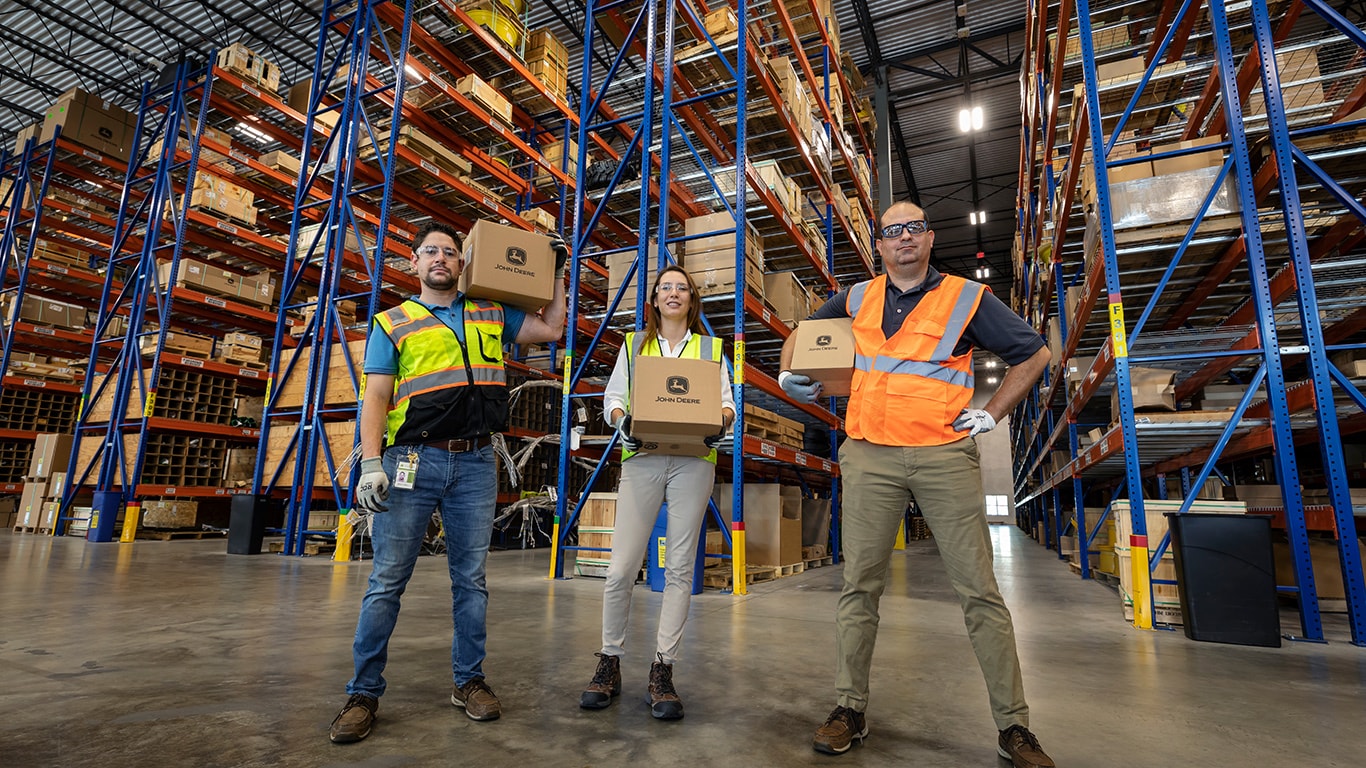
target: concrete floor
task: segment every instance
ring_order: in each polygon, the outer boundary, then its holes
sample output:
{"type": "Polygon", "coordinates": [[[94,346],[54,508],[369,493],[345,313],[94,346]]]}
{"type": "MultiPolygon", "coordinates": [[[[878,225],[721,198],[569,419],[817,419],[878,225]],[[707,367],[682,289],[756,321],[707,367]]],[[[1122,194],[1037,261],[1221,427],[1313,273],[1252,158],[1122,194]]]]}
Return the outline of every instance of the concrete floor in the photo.
{"type": "MultiPolygon", "coordinates": [[[[591,713],[577,708],[577,695],[591,675],[599,636],[601,580],[546,581],[547,552],[501,552],[491,555],[488,680],[503,701],[503,719],[475,724],[449,704],[449,595],[443,560],[423,557],[407,596],[388,665],[389,687],[374,734],[359,745],[331,745],[326,734],[351,672],[349,645],[369,564],[273,556],[229,557],[222,541],[103,544],[0,533],[0,766],[520,766],[977,766],[1000,768],[983,684],[933,542],[918,542],[894,558],[894,586],[884,600],[866,744],[839,758],[812,753],[810,735],[833,705],[833,613],[841,570],[830,567],[756,586],[746,598],[709,592],[696,599],[675,678],[688,713],[681,723],[652,722],[643,697],[659,597],[638,586],[622,698],[609,710],[591,713]]],[[[1053,556],[1012,528],[996,527],[997,571],[1015,619],[1035,731],[1060,766],[1357,766],[1366,752],[1366,650],[1350,645],[1342,616],[1326,617],[1332,642],[1263,649],[1190,642],[1180,632],[1139,632],[1122,622],[1116,593],[1103,585],[1077,580],[1053,556]]]]}

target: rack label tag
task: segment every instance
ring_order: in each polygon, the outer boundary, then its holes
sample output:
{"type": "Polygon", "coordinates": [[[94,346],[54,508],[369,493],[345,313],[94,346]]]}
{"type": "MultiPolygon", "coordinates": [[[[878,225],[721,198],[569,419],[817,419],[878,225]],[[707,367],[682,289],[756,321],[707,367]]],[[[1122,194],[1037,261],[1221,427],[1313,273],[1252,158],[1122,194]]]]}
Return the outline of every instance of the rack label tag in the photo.
{"type": "Polygon", "coordinates": [[[1113,354],[1116,359],[1127,357],[1127,344],[1125,332],[1125,322],[1122,302],[1112,299],[1109,308],[1113,354]]]}

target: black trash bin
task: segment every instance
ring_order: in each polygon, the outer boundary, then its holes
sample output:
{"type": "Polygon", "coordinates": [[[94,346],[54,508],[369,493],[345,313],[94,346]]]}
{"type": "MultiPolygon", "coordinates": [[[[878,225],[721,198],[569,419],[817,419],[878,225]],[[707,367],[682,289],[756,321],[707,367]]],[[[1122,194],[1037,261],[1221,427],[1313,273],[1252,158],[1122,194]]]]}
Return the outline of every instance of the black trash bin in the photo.
{"type": "Polygon", "coordinates": [[[228,537],[227,554],[261,554],[268,513],[272,507],[272,498],[267,495],[236,495],[232,497],[228,537]]]}
{"type": "Polygon", "coordinates": [[[1270,516],[1235,514],[1168,514],[1167,518],[1170,531],[1185,633],[1191,640],[1273,647],[1279,647],[1281,643],[1270,521],[1270,516]]]}

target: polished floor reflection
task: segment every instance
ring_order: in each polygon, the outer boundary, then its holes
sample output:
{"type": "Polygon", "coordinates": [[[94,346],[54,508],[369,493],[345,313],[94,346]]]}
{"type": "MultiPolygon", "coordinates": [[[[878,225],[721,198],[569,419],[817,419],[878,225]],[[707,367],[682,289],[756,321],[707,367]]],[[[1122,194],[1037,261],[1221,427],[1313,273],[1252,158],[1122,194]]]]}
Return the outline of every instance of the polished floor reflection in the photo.
{"type": "MultiPolygon", "coordinates": [[[[893,559],[893,587],[883,601],[866,744],[837,759],[811,752],[810,734],[833,705],[833,616],[841,569],[832,566],[757,586],[745,598],[709,592],[696,599],[675,678],[687,715],[675,724],[652,721],[644,697],[659,596],[637,586],[622,697],[605,712],[582,711],[576,701],[593,670],[599,638],[601,580],[547,581],[547,552],[501,552],[490,555],[489,681],[504,703],[502,720],[475,724],[449,704],[449,587],[444,562],[424,557],[404,600],[375,733],[359,745],[332,746],[326,734],[351,670],[349,646],[369,564],[273,556],[227,556],[222,541],[97,544],[2,533],[0,539],[0,711],[5,713],[0,766],[558,766],[979,766],[1000,768],[983,684],[933,542],[915,542],[893,559]]],[[[1113,590],[1074,578],[1062,563],[1011,527],[996,527],[997,571],[1015,618],[1035,732],[1064,768],[1127,766],[1355,766],[1366,752],[1366,650],[1350,645],[1342,616],[1325,617],[1332,642],[1265,649],[1194,643],[1178,632],[1138,632],[1122,622],[1113,590]]]]}

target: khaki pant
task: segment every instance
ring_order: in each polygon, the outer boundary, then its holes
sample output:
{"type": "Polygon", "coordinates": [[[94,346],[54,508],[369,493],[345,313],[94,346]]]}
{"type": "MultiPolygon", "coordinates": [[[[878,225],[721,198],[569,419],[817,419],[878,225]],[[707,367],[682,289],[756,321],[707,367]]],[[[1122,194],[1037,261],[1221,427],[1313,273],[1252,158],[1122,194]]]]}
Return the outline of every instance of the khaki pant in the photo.
{"type": "Polygon", "coordinates": [[[675,663],[680,649],[682,634],[688,615],[701,528],[714,485],[716,465],[701,458],[645,454],[638,454],[623,463],[618,494],[611,558],[604,588],[602,645],[601,654],[623,656],[634,584],[662,503],[668,501],[663,594],[655,649],[669,665],[675,663]]]}
{"type": "Polygon", "coordinates": [[[842,444],[839,457],[843,488],[841,540],[844,560],[844,583],[837,610],[837,703],[862,712],[868,703],[870,666],[879,622],[878,604],[887,584],[890,559],[899,525],[913,494],[931,530],[961,604],[969,637],[985,678],[994,718],[1000,731],[1016,724],[1028,726],[1028,715],[1011,618],[998,589],[992,566],[993,552],[989,535],[976,441],[967,438],[944,446],[914,447],[888,447],[850,438],[842,444]]]}

